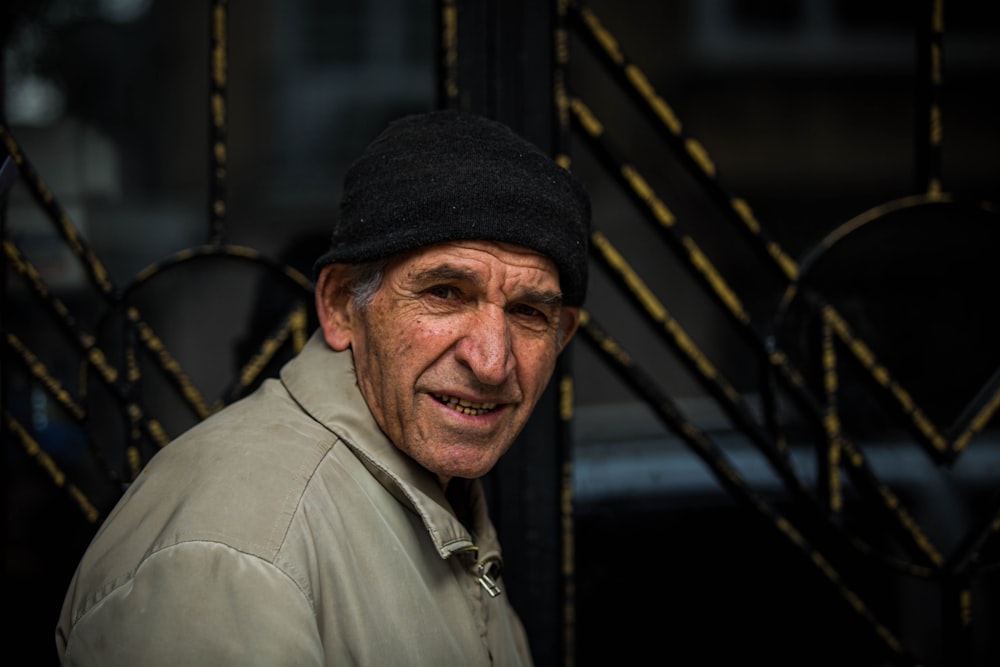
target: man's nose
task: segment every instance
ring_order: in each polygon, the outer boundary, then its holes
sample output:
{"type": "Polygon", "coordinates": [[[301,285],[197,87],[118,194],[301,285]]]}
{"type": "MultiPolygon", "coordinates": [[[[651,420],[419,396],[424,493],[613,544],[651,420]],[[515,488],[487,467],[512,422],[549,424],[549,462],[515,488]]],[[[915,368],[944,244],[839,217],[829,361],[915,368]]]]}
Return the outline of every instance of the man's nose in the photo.
{"type": "Polygon", "coordinates": [[[458,360],[472,370],[477,380],[486,385],[497,386],[503,384],[514,370],[515,363],[513,354],[510,327],[503,309],[495,306],[489,306],[478,310],[469,321],[467,329],[456,347],[456,356],[458,360]]]}

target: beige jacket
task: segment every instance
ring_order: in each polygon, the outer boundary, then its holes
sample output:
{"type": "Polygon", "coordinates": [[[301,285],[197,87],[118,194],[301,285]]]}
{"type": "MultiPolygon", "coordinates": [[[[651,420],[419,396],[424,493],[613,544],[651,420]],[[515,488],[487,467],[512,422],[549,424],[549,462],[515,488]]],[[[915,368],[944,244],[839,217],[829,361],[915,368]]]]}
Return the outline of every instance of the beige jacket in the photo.
{"type": "Polygon", "coordinates": [[[478,480],[467,484],[471,534],[456,517],[434,477],[393,446],[379,430],[356,387],[350,353],[336,353],[315,335],[301,354],[256,393],[197,425],[157,454],[114,509],[87,550],[70,585],[56,632],[56,645],[64,666],[292,665],[455,666],[532,664],[524,631],[505,594],[490,596],[500,560],[500,549],[478,480]]]}

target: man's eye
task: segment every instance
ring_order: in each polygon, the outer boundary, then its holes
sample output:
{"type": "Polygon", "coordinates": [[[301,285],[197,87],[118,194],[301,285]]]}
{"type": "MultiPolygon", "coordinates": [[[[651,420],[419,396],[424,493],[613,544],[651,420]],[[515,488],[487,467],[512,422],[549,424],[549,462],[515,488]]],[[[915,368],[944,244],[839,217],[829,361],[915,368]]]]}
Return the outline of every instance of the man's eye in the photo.
{"type": "Polygon", "coordinates": [[[534,307],[524,304],[519,304],[512,308],[513,312],[521,316],[532,318],[547,319],[547,314],[544,312],[534,307]]]}
{"type": "Polygon", "coordinates": [[[427,290],[427,293],[434,297],[447,300],[455,296],[456,292],[452,286],[446,285],[437,285],[427,290]]]}

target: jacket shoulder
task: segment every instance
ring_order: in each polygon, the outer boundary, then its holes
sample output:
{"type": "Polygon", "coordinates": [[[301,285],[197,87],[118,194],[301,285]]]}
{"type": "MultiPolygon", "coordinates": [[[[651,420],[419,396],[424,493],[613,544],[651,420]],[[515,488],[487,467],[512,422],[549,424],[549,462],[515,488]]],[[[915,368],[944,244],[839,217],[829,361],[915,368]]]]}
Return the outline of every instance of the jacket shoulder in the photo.
{"type": "Polygon", "coordinates": [[[129,580],[146,559],[153,554],[179,544],[199,542],[215,543],[272,563],[314,474],[338,440],[335,435],[303,413],[279,383],[269,381],[252,395],[229,406],[190,429],[157,453],[133,482],[102,525],[81,560],[72,585],[84,597],[109,591],[129,580]]]}

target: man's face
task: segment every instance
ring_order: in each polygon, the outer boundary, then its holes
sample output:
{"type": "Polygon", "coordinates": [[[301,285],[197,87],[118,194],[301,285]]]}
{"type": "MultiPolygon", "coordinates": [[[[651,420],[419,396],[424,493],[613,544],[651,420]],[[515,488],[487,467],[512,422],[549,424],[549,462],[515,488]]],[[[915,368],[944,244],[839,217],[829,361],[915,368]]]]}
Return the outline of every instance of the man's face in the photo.
{"type": "Polygon", "coordinates": [[[517,245],[471,241],[440,244],[416,251],[389,262],[382,285],[363,314],[352,303],[344,304],[340,323],[323,323],[327,339],[336,350],[352,347],[359,387],[380,427],[397,446],[446,483],[452,477],[476,478],[488,472],[515,441],[548,383],[558,355],[577,328],[579,309],[560,305],[558,272],[551,259],[517,245]]]}

